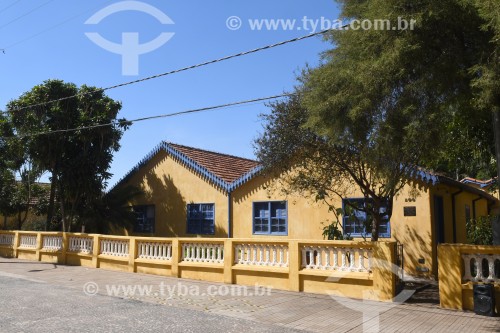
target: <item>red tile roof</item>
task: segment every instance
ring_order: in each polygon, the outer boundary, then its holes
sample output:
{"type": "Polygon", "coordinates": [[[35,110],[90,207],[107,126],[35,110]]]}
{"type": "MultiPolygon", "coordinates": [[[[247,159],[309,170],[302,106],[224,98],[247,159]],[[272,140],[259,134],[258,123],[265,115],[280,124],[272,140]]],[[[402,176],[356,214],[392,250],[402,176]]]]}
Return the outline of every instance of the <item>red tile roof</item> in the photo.
{"type": "Polygon", "coordinates": [[[216,176],[228,183],[231,183],[247,173],[259,165],[257,161],[220,153],[180,145],[171,143],[168,143],[168,145],[186,156],[203,167],[216,176]]]}

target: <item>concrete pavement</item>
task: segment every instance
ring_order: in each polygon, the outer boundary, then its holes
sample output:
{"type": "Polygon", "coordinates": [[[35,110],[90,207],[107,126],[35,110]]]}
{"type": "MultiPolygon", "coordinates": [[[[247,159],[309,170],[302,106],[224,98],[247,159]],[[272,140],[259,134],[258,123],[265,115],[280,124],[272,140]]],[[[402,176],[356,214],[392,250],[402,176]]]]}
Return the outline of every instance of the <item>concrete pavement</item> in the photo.
{"type": "Polygon", "coordinates": [[[0,313],[0,332],[189,332],[292,332],[296,330],[317,332],[500,332],[500,319],[478,316],[469,312],[444,310],[430,304],[394,304],[382,303],[366,304],[360,301],[335,298],[325,295],[318,295],[266,289],[261,287],[244,288],[222,284],[80,267],[64,266],[38,262],[0,258],[0,296],[2,307],[0,313]]]}

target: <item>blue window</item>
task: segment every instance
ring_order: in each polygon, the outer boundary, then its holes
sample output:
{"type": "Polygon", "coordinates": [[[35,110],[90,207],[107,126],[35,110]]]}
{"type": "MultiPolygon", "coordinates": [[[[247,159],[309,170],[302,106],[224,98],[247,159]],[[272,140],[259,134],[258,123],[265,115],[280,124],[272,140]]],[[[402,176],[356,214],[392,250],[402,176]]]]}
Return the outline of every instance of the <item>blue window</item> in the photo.
{"type": "Polygon", "coordinates": [[[282,201],[278,202],[253,202],[253,233],[256,234],[283,235],[287,235],[287,205],[286,201],[282,201]]]}
{"type": "Polygon", "coordinates": [[[187,234],[215,235],[215,225],[214,221],[215,215],[215,209],[214,204],[187,204],[187,234]]]}
{"type": "MultiPolygon", "coordinates": [[[[343,200],[343,224],[344,234],[353,237],[371,237],[371,232],[372,218],[365,212],[354,207],[362,209],[370,205],[370,200],[363,198],[351,198],[343,200]]],[[[381,222],[379,230],[379,237],[386,238],[391,238],[390,223],[388,216],[386,215],[381,222]]],[[[381,208],[381,213],[385,213],[387,209],[385,206],[381,208]]]]}
{"type": "Polygon", "coordinates": [[[155,205],[144,205],[142,206],[134,206],[133,209],[136,217],[134,225],[134,232],[141,233],[154,233],[155,221],[155,205]]]}

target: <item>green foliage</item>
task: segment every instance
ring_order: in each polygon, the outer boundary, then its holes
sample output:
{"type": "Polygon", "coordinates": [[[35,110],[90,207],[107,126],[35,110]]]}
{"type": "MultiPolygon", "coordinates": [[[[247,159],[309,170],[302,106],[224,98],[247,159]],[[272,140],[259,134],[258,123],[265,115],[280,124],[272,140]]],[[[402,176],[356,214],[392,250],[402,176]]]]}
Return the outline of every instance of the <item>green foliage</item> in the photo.
{"type": "MultiPolygon", "coordinates": [[[[384,217],[380,211],[384,204],[389,203],[385,215],[392,216],[392,199],[404,185],[411,180],[411,174],[416,166],[432,167],[456,177],[470,173],[487,175],[493,172],[493,143],[491,129],[495,129],[500,140],[500,120],[497,125],[491,126],[491,112],[500,119],[500,14],[500,2],[493,0],[375,0],[340,0],[343,19],[387,19],[396,27],[399,18],[416,21],[415,30],[343,30],[330,32],[325,38],[334,48],[324,53],[320,67],[305,70],[301,77],[297,95],[284,102],[271,104],[272,113],[264,117],[267,121],[263,134],[257,141],[257,155],[267,168],[288,176],[286,183],[291,190],[312,192],[318,200],[328,200],[336,196],[345,197],[354,186],[359,187],[363,195],[372,204],[363,208],[371,222],[372,240],[377,240],[379,225],[384,217]]],[[[500,156],[500,142],[496,153],[500,156]]]]}
{"type": "Polygon", "coordinates": [[[318,135],[313,128],[306,125],[311,113],[303,105],[300,91],[286,100],[270,104],[271,113],[263,116],[265,123],[264,132],[256,141],[256,155],[270,175],[279,175],[286,192],[309,193],[313,195],[317,201],[321,201],[330,206],[339,198],[346,198],[352,195],[353,185],[358,187],[366,198],[370,198],[373,204],[358,208],[373,218],[369,229],[372,235],[372,240],[377,240],[380,222],[392,213],[392,204],[394,196],[406,183],[409,172],[413,167],[410,163],[405,164],[399,160],[386,160],[382,151],[374,164],[368,164],[356,143],[345,145],[336,144],[326,135],[318,135]],[[388,207],[384,212],[381,207],[388,207]]]}
{"type": "Polygon", "coordinates": [[[480,217],[476,219],[471,219],[466,222],[466,227],[467,239],[469,243],[476,245],[493,245],[493,223],[499,223],[499,216],[486,216],[484,217],[480,217]]]}
{"type": "Polygon", "coordinates": [[[352,240],[349,234],[345,235],[343,234],[342,227],[341,217],[343,214],[343,210],[340,208],[335,208],[333,205],[329,210],[334,213],[335,220],[329,223],[325,222],[322,223],[323,227],[323,232],[322,234],[325,239],[332,240],[352,240]]]}
{"type": "Polygon", "coordinates": [[[97,199],[101,197],[110,176],[109,169],[113,155],[120,147],[119,141],[126,127],[126,121],[116,119],[122,105],[106,96],[102,90],[84,85],[78,88],[76,85],[58,80],[48,80],[30,90],[8,104],[7,109],[16,134],[22,137],[21,143],[26,149],[26,154],[40,170],[48,170],[51,174],[51,187],[47,218],[52,221],[58,207],[62,222],[62,229],[68,231],[79,223],[78,216],[92,209],[97,199]],[[48,135],[36,133],[65,129],[71,129],[108,123],[112,124],[79,131],[63,132],[48,135]],[[54,103],[46,103],[53,100],[61,100],[54,103]],[[76,98],[70,97],[78,94],[76,98]]]}
{"type": "Polygon", "coordinates": [[[135,221],[136,217],[129,204],[129,203],[133,198],[142,193],[138,188],[131,186],[114,187],[114,189],[95,201],[92,209],[90,209],[80,216],[80,220],[85,226],[85,232],[105,234],[109,234],[118,229],[126,229],[131,230],[135,221]]]}

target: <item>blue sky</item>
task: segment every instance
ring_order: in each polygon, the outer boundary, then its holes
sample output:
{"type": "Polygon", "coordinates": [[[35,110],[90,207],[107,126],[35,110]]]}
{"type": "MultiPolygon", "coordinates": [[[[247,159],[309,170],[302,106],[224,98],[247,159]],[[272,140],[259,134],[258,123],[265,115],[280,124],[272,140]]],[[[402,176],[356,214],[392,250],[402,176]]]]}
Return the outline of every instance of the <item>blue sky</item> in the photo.
{"type": "MultiPolygon", "coordinates": [[[[296,19],[298,28],[304,16],[313,19],[327,18],[334,20],[339,14],[334,0],[283,0],[279,1],[259,0],[246,1],[234,0],[216,0],[210,1],[194,0],[172,1],[148,0],[141,1],[155,7],[172,19],[175,25],[163,25],[150,15],[135,11],[123,11],[109,16],[96,25],[86,25],[85,21],[102,8],[122,1],[72,0],[0,0],[0,49],[5,49],[5,54],[0,54],[0,108],[4,109],[7,102],[47,79],[61,79],[68,82],[104,87],[172,70],[307,34],[303,29],[252,31],[248,19],[296,19]],[[159,48],[139,57],[139,76],[122,75],[122,57],[105,50],[86,38],[85,32],[97,32],[104,38],[119,44],[123,32],[138,32],[140,44],[153,40],[163,32],[175,33],[172,39],[159,48]],[[229,30],[226,23],[229,16],[241,17],[242,27],[238,30],[229,30]]],[[[320,52],[332,47],[317,37],[307,40],[182,73],[108,91],[109,96],[123,103],[120,116],[130,119],[274,95],[291,90],[296,83],[296,76],[306,64],[317,65],[320,52]]],[[[125,134],[121,142],[122,148],[115,156],[110,172],[114,174],[110,182],[111,186],[162,140],[245,157],[253,158],[253,141],[263,129],[259,115],[269,111],[263,103],[249,105],[196,114],[134,124],[125,134]]]]}

